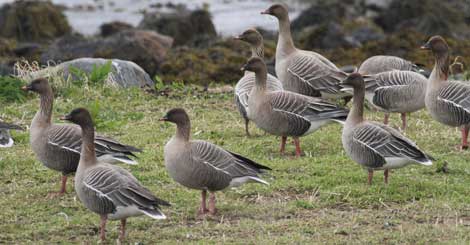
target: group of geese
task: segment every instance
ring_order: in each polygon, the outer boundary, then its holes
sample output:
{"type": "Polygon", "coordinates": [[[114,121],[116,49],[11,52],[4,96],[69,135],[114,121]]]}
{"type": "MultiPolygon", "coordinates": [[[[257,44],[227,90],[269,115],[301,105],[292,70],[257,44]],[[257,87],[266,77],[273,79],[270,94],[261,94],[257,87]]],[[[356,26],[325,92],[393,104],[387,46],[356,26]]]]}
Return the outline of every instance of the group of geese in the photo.
{"type": "MultiPolygon", "coordinates": [[[[368,170],[368,183],[371,185],[373,170],[384,170],[384,182],[388,182],[389,169],[399,168],[411,164],[431,165],[433,159],[397,130],[387,125],[389,113],[401,113],[403,121],[402,130],[406,127],[406,114],[426,107],[433,118],[443,124],[455,127],[462,127],[462,148],[467,148],[468,126],[470,122],[470,86],[456,81],[448,81],[449,65],[449,47],[441,36],[433,36],[422,48],[433,52],[436,63],[429,79],[418,73],[419,67],[408,61],[392,56],[374,56],[363,62],[358,71],[350,74],[345,73],[320,54],[295,48],[291,33],[287,6],[276,3],[261,13],[275,16],[279,23],[279,36],[277,45],[275,66],[277,77],[268,74],[263,58],[263,38],[255,29],[249,29],[235,39],[250,43],[252,56],[242,68],[244,75],[237,84],[235,90],[236,104],[246,123],[246,135],[250,119],[258,127],[270,134],[281,136],[280,152],[284,154],[287,137],[293,137],[298,158],[301,154],[299,137],[312,133],[324,125],[334,121],[343,124],[342,143],[347,155],[368,170]],[[365,98],[376,108],[386,113],[384,124],[365,120],[363,112],[365,98]],[[353,98],[352,107],[348,110],[327,100],[343,98],[352,94],[353,98]]],[[[61,118],[73,124],[55,124],[51,121],[54,95],[47,79],[37,78],[22,89],[40,94],[40,109],[33,118],[30,128],[30,139],[31,147],[39,161],[49,168],[63,173],[60,192],[54,194],[63,194],[66,190],[67,175],[75,172],[75,190],[80,200],[86,208],[101,216],[100,239],[105,241],[105,227],[107,219],[121,220],[120,239],[124,239],[127,217],[143,215],[156,219],[165,219],[160,206],[170,206],[168,202],[158,198],[146,188],[128,171],[114,164],[118,162],[135,164],[134,155],[139,149],[100,135],[95,135],[94,125],[89,112],[83,108],[76,109],[61,118]]],[[[186,187],[201,191],[200,215],[216,213],[215,192],[249,182],[269,184],[259,176],[270,169],[243,156],[202,140],[191,140],[191,126],[189,116],[183,108],[170,109],[160,120],[176,124],[176,133],[164,147],[164,160],[168,174],[177,182],[186,187]],[[208,206],[206,201],[209,192],[208,206]]],[[[0,129],[22,129],[17,126],[1,123],[0,129]]]]}

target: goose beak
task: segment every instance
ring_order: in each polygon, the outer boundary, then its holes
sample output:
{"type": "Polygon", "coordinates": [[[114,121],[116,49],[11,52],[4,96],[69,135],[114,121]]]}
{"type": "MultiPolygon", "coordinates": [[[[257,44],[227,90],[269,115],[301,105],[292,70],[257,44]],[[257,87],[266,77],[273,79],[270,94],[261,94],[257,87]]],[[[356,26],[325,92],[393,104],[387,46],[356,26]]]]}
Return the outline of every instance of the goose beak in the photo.
{"type": "Polygon", "coordinates": [[[269,10],[267,8],[267,10],[260,12],[260,14],[265,15],[266,14],[270,14],[269,10]]]}
{"type": "Polygon", "coordinates": [[[431,48],[429,43],[427,43],[423,45],[420,47],[420,49],[425,50],[430,50],[431,48]]]}
{"type": "Polygon", "coordinates": [[[160,117],[159,121],[164,121],[162,122],[167,121],[168,121],[168,118],[166,116],[161,118],[160,117]]]}
{"type": "Polygon", "coordinates": [[[241,36],[236,36],[232,38],[235,40],[241,40],[242,39],[241,36]]]}
{"type": "Polygon", "coordinates": [[[245,65],[244,65],[239,69],[242,71],[246,71],[247,67],[246,63],[245,65]]]}
{"type": "Polygon", "coordinates": [[[24,91],[28,91],[31,90],[31,85],[26,85],[28,86],[23,86],[20,88],[24,91]]]}
{"type": "Polygon", "coordinates": [[[59,119],[64,121],[65,120],[70,120],[70,115],[63,115],[65,116],[61,116],[59,119]]]}

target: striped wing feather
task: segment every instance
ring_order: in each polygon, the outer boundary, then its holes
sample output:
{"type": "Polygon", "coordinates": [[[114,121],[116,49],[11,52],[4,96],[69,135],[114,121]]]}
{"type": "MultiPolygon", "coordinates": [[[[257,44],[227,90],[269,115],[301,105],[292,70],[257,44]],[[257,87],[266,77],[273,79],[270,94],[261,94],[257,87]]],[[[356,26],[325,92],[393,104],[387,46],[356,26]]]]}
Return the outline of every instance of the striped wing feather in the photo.
{"type": "Polygon", "coordinates": [[[459,124],[466,124],[470,122],[470,86],[456,81],[450,81],[448,85],[442,88],[439,92],[437,100],[443,106],[447,108],[455,118],[455,120],[459,122],[459,124]]]}

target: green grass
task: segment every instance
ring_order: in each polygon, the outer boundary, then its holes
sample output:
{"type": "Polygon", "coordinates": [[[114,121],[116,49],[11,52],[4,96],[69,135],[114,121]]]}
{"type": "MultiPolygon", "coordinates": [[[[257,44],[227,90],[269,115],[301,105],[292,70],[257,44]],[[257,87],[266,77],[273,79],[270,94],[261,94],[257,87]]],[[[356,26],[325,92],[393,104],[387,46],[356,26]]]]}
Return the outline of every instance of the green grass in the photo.
{"type": "MultiPolygon", "coordinates": [[[[470,152],[458,152],[455,147],[459,142],[459,131],[433,122],[425,111],[412,114],[406,134],[422,148],[435,157],[440,166],[446,160],[450,173],[437,172],[437,167],[414,166],[392,171],[389,186],[383,184],[381,172],[376,172],[372,187],[366,185],[367,173],[347,157],[342,149],[340,138],[342,128],[337,124],[331,124],[312,134],[301,139],[301,145],[306,155],[299,159],[293,158],[293,144],[288,145],[289,156],[278,155],[279,138],[265,134],[251,125],[252,137],[244,137],[243,123],[234,106],[232,94],[218,94],[202,93],[189,89],[173,93],[168,97],[151,94],[132,89],[118,91],[105,88],[93,89],[76,89],[55,100],[54,120],[78,106],[89,107],[93,111],[99,132],[144,149],[137,166],[124,166],[159,197],[171,202],[173,206],[164,210],[168,220],[157,221],[143,216],[129,219],[127,244],[180,243],[234,243],[238,244],[309,243],[355,243],[418,244],[441,243],[461,244],[470,241],[470,152]],[[198,218],[196,214],[200,193],[180,186],[167,176],[163,162],[163,147],[175,130],[175,125],[157,121],[169,108],[184,107],[192,117],[192,138],[207,140],[248,157],[273,169],[270,175],[265,177],[271,186],[249,184],[237,189],[217,193],[219,213],[216,217],[198,218]]],[[[35,158],[30,148],[28,132],[12,132],[17,144],[12,148],[0,149],[0,243],[34,244],[98,242],[99,217],[83,207],[74,193],[72,182],[68,182],[68,195],[53,199],[46,198],[47,193],[58,190],[60,174],[44,167],[35,158]]],[[[39,99],[34,96],[24,103],[5,103],[0,109],[0,118],[29,124],[38,107],[39,99]]],[[[112,245],[118,237],[118,222],[109,222],[107,228],[107,240],[112,245]]],[[[376,120],[381,120],[381,113],[368,112],[367,117],[376,120]]],[[[399,125],[398,115],[392,117],[392,126],[399,125]]]]}

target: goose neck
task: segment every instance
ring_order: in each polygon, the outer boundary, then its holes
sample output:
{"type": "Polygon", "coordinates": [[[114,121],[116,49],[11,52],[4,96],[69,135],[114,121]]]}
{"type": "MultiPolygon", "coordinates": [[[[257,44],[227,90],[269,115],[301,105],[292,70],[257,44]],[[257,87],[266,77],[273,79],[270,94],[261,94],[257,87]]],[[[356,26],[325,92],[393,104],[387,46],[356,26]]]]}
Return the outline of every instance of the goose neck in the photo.
{"type": "Polygon", "coordinates": [[[251,53],[252,53],[251,57],[255,57],[264,58],[264,46],[262,42],[261,44],[257,45],[253,45],[251,48],[251,53]]]}
{"type": "Polygon", "coordinates": [[[278,59],[278,57],[284,57],[290,54],[295,51],[295,48],[291,33],[290,22],[289,18],[287,17],[285,18],[280,18],[278,22],[279,24],[279,33],[277,46],[276,53],[276,59],[278,59]]]}
{"type": "Polygon", "coordinates": [[[81,126],[82,132],[82,141],[81,154],[80,165],[83,165],[82,168],[94,165],[98,162],[97,161],[95,150],[95,145],[94,141],[95,137],[95,131],[92,125],[81,126]]]}
{"type": "Polygon", "coordinates": [[[436,53],[434,54],[435,58],[435,64],[430,76],[430,83],[427,85],[432,87],[430,88],[435,88],[442,84],[442,81],[447,81],[448,78],[450,61],[449,60],[448,53],[436,53]]]}
{"type": "Polygon", "coordinates": [[[40,108],[35,118],[43,123],[45,123],[50,124],[51,122],[53,106],[53,94],[51,89],[49,88],[44,92],[40,94],[40,108]]]}
{"type": "Polygon", "coordinates": [[[186,142],[188,142],[190,139],[190,131],[191,125],[189,121],[185,121],[183,122],[177,123],[176,132],[176,138],[180,139],[186,142]]]}
{"type": "Polygon", "coordinates": [[[347,124],[357,124],[363,121],[364,100],[365,96],[365,90],[364,86],[359,88],[354,88],[353,96],[353,100],[352,107],[347,118],[347,124]]]}

